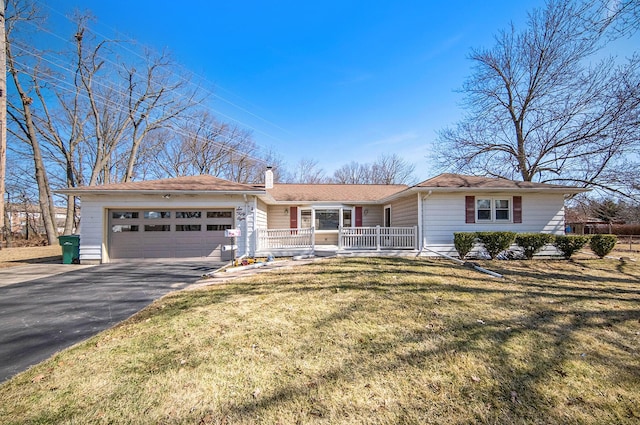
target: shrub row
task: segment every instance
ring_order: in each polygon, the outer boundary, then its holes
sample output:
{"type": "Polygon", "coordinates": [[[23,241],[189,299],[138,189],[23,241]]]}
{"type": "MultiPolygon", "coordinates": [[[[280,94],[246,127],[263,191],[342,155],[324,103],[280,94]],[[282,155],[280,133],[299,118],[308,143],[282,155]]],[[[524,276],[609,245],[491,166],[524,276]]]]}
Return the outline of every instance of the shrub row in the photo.
{"type": "Polygon", "coordinates": [[[556,235],[537,233],[527,233],[517,234],[513,232],[454,232],[454,244],[460,258],[464,259],[478,241],[483,244],[491,259],[494,259],[497,255],[506,250],[514,243],[522,249],[525,257],[529,260],[546,245],[552,244],[561,252],[565,259],[569,259],[576,252],[588,244],[593,252],[601,258],[610,253],[617,241],[616,235],[600,234],[590,236],[574,235],[556,235]]]}

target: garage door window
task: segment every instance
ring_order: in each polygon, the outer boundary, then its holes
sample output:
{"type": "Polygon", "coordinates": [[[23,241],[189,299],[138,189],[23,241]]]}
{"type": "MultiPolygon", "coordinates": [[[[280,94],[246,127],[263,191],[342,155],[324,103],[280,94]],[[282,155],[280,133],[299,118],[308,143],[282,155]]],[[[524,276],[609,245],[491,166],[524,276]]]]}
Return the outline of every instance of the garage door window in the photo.
{"type": "Polygon", "coordinates": [[[176,231],[201,231],[201,225],[187,225],[180,224],[176,225],[176,231]]]}
{"type": "Polygon", "coordinates": [[[199,211],[177,211],[176,214],[176,218],[201,218],[201,214],[203,214],[199,211]]]}
{"type": "Polygon", "coordinates": [[[145,211],[144,214],[144,218],[147,219],[154,219],[171,218],[171,212],[167,211],[145,211]]]}
{"type": "Polygon", "coordinates": [[[232,211],[208,211],[207,214],[207,218],[232,218],[232,211]]]}
{"type": "Polygon", "coordinates": [[[113,225],[112,228],[112,232],[135,232],[139,231],[139,226],[137,225],[113,225]]]}
{"type": "Polygon", "coordinates": [[[139,217],[139,213],[137,212],[116,211],[115,211],[113,212],[112,213],[112,218],[115,219],[138,219],[139,217]]]}
{"type": "Polygon", "coordinates": [[[209,224],[211,225],[207,225],[207,231],[223,231],[229,229],[230,229],[233,227],[229,224],[209,224]]]}
{"type": "Polygon", "coordinates": [[[169,225],[145,225],[144,228],[145,232],[166,232],[170,231],[171,226],[169,225]]]}

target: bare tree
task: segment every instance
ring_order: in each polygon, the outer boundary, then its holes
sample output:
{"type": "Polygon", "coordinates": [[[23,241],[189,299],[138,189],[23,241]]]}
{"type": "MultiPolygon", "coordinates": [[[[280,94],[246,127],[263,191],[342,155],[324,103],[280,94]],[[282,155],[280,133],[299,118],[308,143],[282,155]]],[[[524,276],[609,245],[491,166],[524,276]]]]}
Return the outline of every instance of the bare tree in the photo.
{"type": "Polygon", "coordinates": [[[40,72],[38,63],[33,63],[28,71],[15,60],[12,36],[17,24],[26,20],[34,21],[38,19],[34,6],[29,3],[22,4],[18,1],[12,1],[8,9],[9,13],[6,17],[6,24],[5,28],[7,69],[18,96],[17,100],[7,99],[7,113],[14,126],[6,129],[9,133],[25,143],[30,147],[32,155],[36,180],[38,188],[38,197],[39,205],[47,238],[49,244],[57,243],[57,230],[55,224],[55,211],[53,199],[37,129],[32,105],[33,101],[32,96],[37,84],[37,76],[40,72]]]}
{"type": "Polygon", "coordinates": [[[324,170],[319,167],[317,160],[307,158],[303,158],[296,164],[294,168],[286,178],[287,183],[302,183],[311,184],[324,183],[328,181],[324,170]]]}
{"type": "MultiPolygon", "coordinates": [[[[154,54],[148,51],[138,52],[130,45],[123,57],[119,53],[124,42],[98,39],[90,32],[88,25],[90,18],[88,14],[75,16],[76,30],[67,49],[57,52],[47,52],[12,35],[21,29],[24,20],[43,25],[31,0],[12,0],[6,33],[8,40],[7,49],[8,67],[18,96],[9,98],[9,114],[12,124],[10,131],[12,136],[27,143],[32,157],[49,243],[55,241],[55,216],[51,187],[69,187],[131,180],[135,175],[141,152],[146,152],[153,143],[154,133],[170,126],[181,118],[200,100],[184,72],[176,72],[177,66],[166,53],[154,54]],[[14,46],[18,52],[18,58],[14,53],[14,46]]],[[[76,220],[76,205],[73,196],[67,200],[67,218],[64,233],[71,233],[76,220]]]]}
{"type": "Polygon", "coordinates": [[[411,184],[415,182],[415,178],[413,174],[415,170],[415,166],[404,160],[395,154],[382,154],[375,162],[371,163],[360,164],[356,162],[352,162],[344,165],[335,171],[332,180],[337,183],[346,184],[411,184]]]}
{"type": "Polygon", "coordinates": [[[75,63],[76,61],[75,86],[80,87],[87,102],[88,117],[85,127],[85,140],[93,157],[93,163],[89,185],[114,180],[129,181],[133,178],[140,148],[143,143],[153,132],[166,127],[197,104],[196,90],[189,89],[187,79],[183,76],[177,76],[176,65],[164,51],[158,55],[145,51],[141,61],[132,60],[128,62],[116,61],[116,57],[107,41],[97,41],[87,30],[88,17],[84,15],[76,18],[77,28],[74,36],[76,47],[75,63]]]}
{"type": "Polygon", "coordinates": [[[352,161],[351,162],[340,167],[334,173],[331,180],[336,183],[343,184],[366,184],[372,182],[371,167],[369,164],[362,164],[352,161]]]}
{"type": "Polygon", "coordinates": [[[0,72],[0,163],[0,250],[2,249],[3,235],[7,234],[5,220],[5,204],[4,197],[6,182],[7,147],[6,138],[6,106],[6,49],[5,16],[6,12],[4,0],[0,0],[0,72]]]}
{"type": "Polygon", "coordinates": [[[271,153],[263,154],[253,139],[251,132],[229,124],[221,122],[206,111],[201,111],[194,116],[176,125],[169,131],[155,134],[158,138],[151,158],[147,163],[154,164],[156,178],[206,174],[241,183],[257,183],[262,181],[266,165],[278,165],[280,161],[271,153]]]}
{"type": "Polygon", "coordinates": [[[616,35],[609,30],[636,7],[629,1],[618,2],[622,7],[603,15],[605,3],[596,0],[585,2],[577,1],[549,0],[544,9],[530,12],[526,30],[518,31],[514,26],[497,34],[494,48],[473,50],[470,57],[474,64],[474,71],[464,85],[466,117],[454,127],[441,130],[435,154],[442,168],[532,181],[570,183],[628,194],[628,189],[615,176],[615,171],[623,166],[634,173],[637,180],[639,168],[629,160],[638,148],[640,89],[640,56],[635,55],[621,63],[612,57],[599,58],[607,42],[616,35]]]}
{"type": "Polygon", "coordinates": [[[389,155],[381,155],[374,163],[372,167],[372,183],[379,184],[410,184],[414,182],[415,178],[413,175],[415,168],[415,166],[407,162],[395,154],[389,155]]]}

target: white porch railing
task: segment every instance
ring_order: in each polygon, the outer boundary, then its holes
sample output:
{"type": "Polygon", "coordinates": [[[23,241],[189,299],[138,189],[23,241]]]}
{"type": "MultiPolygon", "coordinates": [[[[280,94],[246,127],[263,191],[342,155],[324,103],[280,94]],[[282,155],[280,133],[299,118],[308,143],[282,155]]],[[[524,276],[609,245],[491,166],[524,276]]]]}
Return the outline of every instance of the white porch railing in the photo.
{"type": "Polygon", "coordinates": [[[258,251],[264,251],[282,249],[296,249],[305,248],[313,250],[314,246],[314,228],[305,228],[301,229],[258,229],[258,251]]]}
{"type": "Polygon", "coordinates": [[[378,250],[385,249],[417,249],[417,227],[377,227],[351,227],[347,228],[343,227],[339,228],[339,234],[338,243],[340,249],[347,249],[351,248],[364,249],[374,249],[378,250]]]}

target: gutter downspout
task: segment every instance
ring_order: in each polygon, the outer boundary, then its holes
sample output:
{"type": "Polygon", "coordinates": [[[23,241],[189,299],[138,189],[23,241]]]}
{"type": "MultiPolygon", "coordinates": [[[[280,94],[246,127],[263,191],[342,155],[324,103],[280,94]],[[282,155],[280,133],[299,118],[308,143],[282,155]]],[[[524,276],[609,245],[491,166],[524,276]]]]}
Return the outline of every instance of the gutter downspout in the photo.
{"type": "Polygon", "coordinates": [[[430,191],[423,197],[421,193],[418,193],[418,215],[419,219],[418,224],[418,236],[420,243],[419,251],[416,257],[419,256],[426,245],[426,242],[423,237],[424,229],[423,227],[424,221],[423,213],[424,215],[423,201],[427,199],[432,193],[432,190],[428,190],[430,191]]]}
{"type": "Polygon", "coordinates": [[[252,256],[255,256],[257,248],[258,248],[257,243],[257,239],[258,233],[256,225],[257,227],[258,205],[258,200],[257,196],[254,196],[254,202],[253,221],[254,225],[252,226],[254,227],[252,235],[253,247],[252,252],[252,256]]]}
{"type": "Polygon", "coordinates": [[[456,262],[457,264],[472,268],[476,270],[487,274],[497,278],[503,278],[504,276],[500,274],[487,269],[481,267],[475,263],[471,262],[467,262],[450,256],[430,249],[426,248],[424,249],[428,251],[436,254],[449,260],[456,262]]]}
{"type": "Polygon", "coordinates": [[[248,199],[246,194],[243,194],[244,202],[245,219],[244,246],[244,256],[248,256],[249,254],[249,236],[248,232],[249,228],[249,217],[248,210],[249,206],[248,199]]]}

